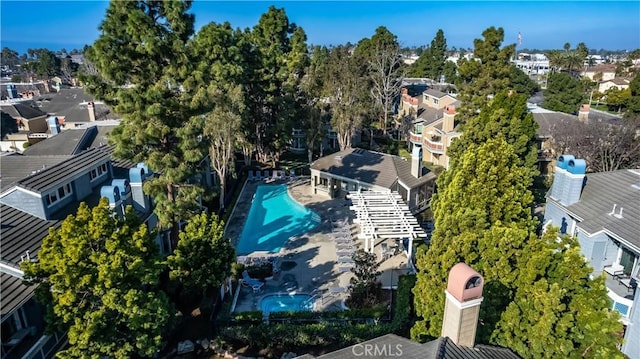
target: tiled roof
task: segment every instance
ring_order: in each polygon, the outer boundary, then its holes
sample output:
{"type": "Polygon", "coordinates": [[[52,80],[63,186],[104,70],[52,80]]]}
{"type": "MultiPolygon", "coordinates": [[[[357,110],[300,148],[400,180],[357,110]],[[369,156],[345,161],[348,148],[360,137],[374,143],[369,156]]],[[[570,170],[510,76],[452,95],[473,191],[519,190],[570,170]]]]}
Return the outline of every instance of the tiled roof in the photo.
{"type": "Polygon", "coordinates": [[[28,120],[46,115],[46,113],[37,108],[30,106],[26,103],[20,102],[15,103],[1,104],[0,107],[2,112],[5,112],[15,119],[22,118],[28,120]]]}
{"type": "Polygon", "coordinates": [[[608,172],[592,173],[586,175],[586,184],[578,202],[567,207],[568,210],[581,218],[579,227],[591,234],[603,230],[607,231],[625,240],[640,249],[640,208],[640,169],[634,170],[620,170],[608,172]],[[610,214],[615,203],[617,214],[622,209],[622,219],[610,214]]]}
{"type": "Polygon", "coordinates": [[[34,172],[42,170],[56,165],[72,157],[70,156],[59,155],[55,156],[26,156],[14,153],[10,155],[5,155],[0,158],[0,192],[10,187],[18,181],[30,175],[34,172]]]}
{"type": "Polygon", "coordinates": [[[422,166],[422,175],[418,178],[414,177],[411,173],[411,161],[403,158],[394,156],[394,163],[396,167],[396,171],[398,175],[399,180],[404,184],[410,188],[414,188],[431,180],[435,180],[436,176],[433,172],[429,171],[426,167],[422,166]]]}
{"type": "Polygon", "coordinates": [[[87,167],[109,158],[109,154],[104,151],[97,149],[89,149],[73,157],[62,163],[55,165],[16,182],[20,186],[33,191],[40,192],[49,188],[86,171],[87,167]]]}
{"type": "Polygon", "coordinates": [[[586,68],[584,72],[596,72],[594,73],[601,72],[615,72],[616,68],[616,64],[598,64],[598,65],[591,67],[586,68]]]}
{"type": "Polygon", "coordinates": [[[435,122],[438,120],[443,118],[443,115],[444,109],[437,109],[427,106],[422,106],[421,109],[423,111],[419,112],[418,118],[422,119],[424,123],[423,123],[425,126],[435,122]]]}
{"type": "Polygon", "coordinates": [[[32,297],[35,286],[27,286],[22,284],[22,279],[10,275],[5,273],[0,273],[0,293],[2,293],[1,318],[4,322],[5,317],[16,309],[22,306],[28,299],[32,297]]]}
{"type": "Polygon", "coordinates": [[[73,129],[65,130],[60,133],[28,147],[23,153],[24,155],[29,156],[63,155],[74,155],[89,147],[98,132],[96,127],[89,127],[84,129],[73,129]]]}
{"type": "Polygon", "coordinates": [[[401,157],[360,149],[348,149],[319,159],[312,163],[311,168],[321,171],[375,185],[385,188],[392,188],[399,179],[409,188],[413,188],[429,181],[435,179],[435,175],[423,167],[423,176],[416,178],[411,174],[411,162],[401,157]]]}
{"type": "Polygon", "coordinates": [[[31,258],[35,258],[41,246],[42,241],[47,234],[50,227],[56,228],[60,225],[61,221],[57,220],[44,220],[36,217],[4,204],[0,204],[0,214],[2,221],[0,232],[0,243],[2,250],[0,254],[0,260],[9,263],[17,268],[23,255],[25,257],[28,250],[31,258]]]}
{"type": "Polygon", "coordinates": [[[622,78],[617,77],[610,80],[610,81],[617,85],[626,85],[628,86],[630,82],[629,80],[622,78]]]}

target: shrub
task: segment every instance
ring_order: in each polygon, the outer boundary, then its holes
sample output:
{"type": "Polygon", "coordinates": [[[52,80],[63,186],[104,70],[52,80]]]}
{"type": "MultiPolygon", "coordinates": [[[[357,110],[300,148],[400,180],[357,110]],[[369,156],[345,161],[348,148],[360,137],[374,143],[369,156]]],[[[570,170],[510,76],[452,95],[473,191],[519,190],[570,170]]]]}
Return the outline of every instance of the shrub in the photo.
{"type": "Polygon", "coordinates": [[[265,278],[273,276],[273,265],[270,261],[266,261],[259,264],[246,266],[245,268],[247,271],[250,277],[261,280],[265,279],[265,278]]]}
{"type": "Polygon", "coordinates": [[[413,296],[412,289],[415,285],[416,279],[416,275],[403,275],[399,277],[398,287],[396,294],[396,301],[394,309],[394,315],[391,324],[394,333],[399,335],[408,337],[410,328],[412,327],[415,319],[413,304],[413,296]]]}

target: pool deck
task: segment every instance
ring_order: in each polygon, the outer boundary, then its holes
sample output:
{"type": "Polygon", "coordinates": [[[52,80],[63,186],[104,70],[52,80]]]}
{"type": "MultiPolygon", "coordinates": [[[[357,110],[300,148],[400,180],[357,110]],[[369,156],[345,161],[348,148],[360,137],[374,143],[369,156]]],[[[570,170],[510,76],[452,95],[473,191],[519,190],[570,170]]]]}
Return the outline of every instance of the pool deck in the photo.
{"type": "MultiPolygon", "coordinates": [[[[288,183],[289,194],[299,203],[316,212],[321,217],[321,223],[309,232],[290,238],[279,253],[271,256],[278,257],[279,262],[288,264],[279,274],[266,282],[261,291],[256,293],[250,288],[241,285],[235,311],[258,310],[259,301],[263,295],[278,293],[308,293],[316,296],[315,310],[342,310],[342,302],[346,297],[347,293],[332,293],[329,287],[347,287],[353,274],[349,271],[340,270],[335,242],[333,238],[331,219],[336,220],[350,219],[352,235],[359,248],[363,248],[363,241],[357,239],[358,229],[353,223],[353,214],[344,198],[330,199],[326,193],[313,194],[309,182],[309,177],[302,177],[288,183]]],[[[235,245],[239,238],[257,186],[264,183],[257,181],[251,182],[247,180],[226,227],[226,234],[235,245]]],[[[397,285],[398,276],[407,272],[404,265],[407,260],[403,253],[384,260],[376,247],[376,252],[381,262],[379,279],[384,287],[397,285]]],[[[264,256],[264,253],[254,253],[253,256],[264,256]]]]}

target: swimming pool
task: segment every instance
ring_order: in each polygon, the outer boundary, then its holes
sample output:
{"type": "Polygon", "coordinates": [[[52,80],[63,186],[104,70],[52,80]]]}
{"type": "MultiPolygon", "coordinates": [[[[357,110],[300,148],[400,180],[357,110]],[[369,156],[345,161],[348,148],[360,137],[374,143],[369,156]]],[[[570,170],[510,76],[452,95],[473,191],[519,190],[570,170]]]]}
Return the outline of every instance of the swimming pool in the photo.
{"type": "Polygon", "coordinates": [[[305,233],[312,229],[320,222],[320,218],[316,213],[293,200],[288,194],[287,185],[259,185],[257,189],[243,228],[236,250],[237,255],[246,255],[255,251],[264,251],[277,254],[290,237],[305,233]]]}
{"type": "Polygon", "coordinates": [[[311,295],[307,294],[276,294],[272,295],[268,295],[262,298],[260,302],[260,308],[264,315],[274,312],[289,311],[309,311],[313,310],[315,301],[313,300],[311,295]]]}

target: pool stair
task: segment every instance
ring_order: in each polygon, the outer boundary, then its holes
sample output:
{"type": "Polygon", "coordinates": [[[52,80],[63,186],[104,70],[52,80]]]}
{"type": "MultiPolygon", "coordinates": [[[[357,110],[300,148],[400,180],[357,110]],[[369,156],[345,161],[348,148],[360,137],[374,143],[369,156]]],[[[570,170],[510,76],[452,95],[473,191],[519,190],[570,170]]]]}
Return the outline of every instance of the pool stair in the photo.
{"type": "MultiPolygon", "coordinates": [[[[324,294],[321,289],[317,288],[318,289],[314,289],[309,295],[311,295],[311,297],[305,300],[302,304],[303,307],[305,307],[313,301],[311,300],[315,301],[317,299],[322,299],[322,297],[324,294]]],[[[315,302],[312,310],[315,309],[315,302]]]]}

